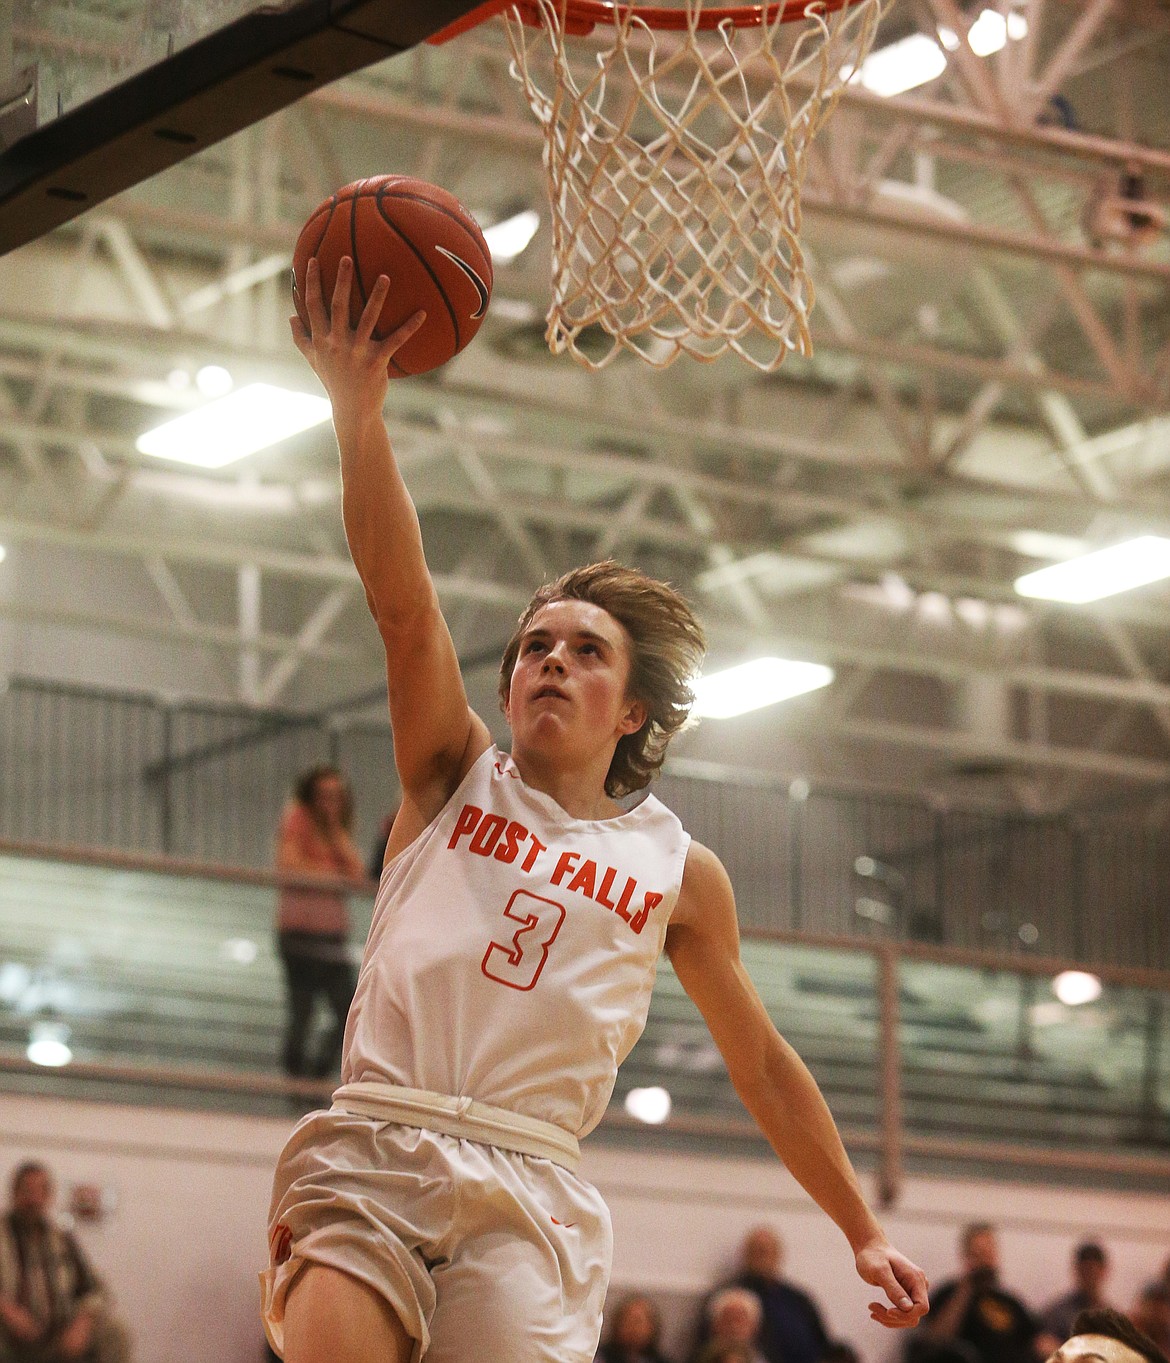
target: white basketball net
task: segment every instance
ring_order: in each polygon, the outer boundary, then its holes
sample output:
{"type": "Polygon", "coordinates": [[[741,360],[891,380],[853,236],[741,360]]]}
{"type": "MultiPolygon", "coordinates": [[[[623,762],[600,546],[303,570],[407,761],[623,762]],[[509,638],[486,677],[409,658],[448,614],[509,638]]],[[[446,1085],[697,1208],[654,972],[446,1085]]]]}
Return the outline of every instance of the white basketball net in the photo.
{"type": "Polygon", "coordinates": [[[865,0],[827,15],[813,2],[804,21],[702,31],[696,26],[703,0],[684,0],[688,28],[664,33],[620,10],[597,43],[564,38],[564,0],[536,0],[543,26],[525,25],[511,9],[504,16],[514,59],[511,67],[545,133],[544,162],[553,211],[552,293],[546,336],[554,355],[567,351],[591,370],[603,367],[625,348],[661,369],[685,353],[708,361],[730,349],[764,372],[776,369],[790,351],[812,354],[808,317],[814,296],[799,244],[800,198],[810,142],[832,110],[846,80],[869,52],[883,0],[865,0]]]}

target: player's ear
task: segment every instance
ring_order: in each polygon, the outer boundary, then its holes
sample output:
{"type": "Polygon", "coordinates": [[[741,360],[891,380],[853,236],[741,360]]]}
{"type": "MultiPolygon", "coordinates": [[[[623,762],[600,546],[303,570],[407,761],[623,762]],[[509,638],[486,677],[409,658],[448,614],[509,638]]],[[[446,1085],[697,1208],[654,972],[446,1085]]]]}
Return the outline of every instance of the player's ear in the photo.
{"type": "Polygon", "coordinates": [[[635,699],[627,702],[619,726],[623,734],[630,734],[639,731],[647,721],[648,715],[647,708],[644,702],[635,699]]]}

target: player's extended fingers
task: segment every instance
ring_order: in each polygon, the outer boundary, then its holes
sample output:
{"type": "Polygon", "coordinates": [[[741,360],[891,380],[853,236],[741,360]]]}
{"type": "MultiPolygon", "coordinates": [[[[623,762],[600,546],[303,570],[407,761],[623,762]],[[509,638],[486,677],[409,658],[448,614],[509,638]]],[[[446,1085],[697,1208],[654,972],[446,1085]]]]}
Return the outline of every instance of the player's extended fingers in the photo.
{"type": "Polygon", "coordinates": [[[328,330],[329,318],[323,298],[319,262],[315,256],[310,258],[306,265],[304,301],[309,320],[308,330],[311,335],[320,337],[328,330]]]}
{"type": "Polygon", "coordinates": [[[312,343],[310,334],[298,315],[294,315],[289,318],[290,329],[293,341],[300,352],[308,359],[312,343]]]}
{"type": "Polygon", "coordinates": [[[380,355],[383,360],[388,361],[416,333],[426,320],[427,315],[425,311],[421,310],[413,315],[386,337],[380,348],[380,355]]]}
{"type": "Polygon", "coordinates": [[[869,1304],[869,1314],[871,1319],[887,1328],[898,1329],[911,1328],[918,1324],[926,1313],[925,1308],[917,1305],[907,1310],[894,1309],[882,1302],[874,1301],[869,1304]]]}
{"type": "Polygon", "coordinates": [[[368,342],[374,333],[390,288],[390,279],[385,275],[379,275],[365,305],[355,333],[357,341],[364,343],[368,342]]]}
{"type": "Polygon", "coordinates": [[[330,307],[330,327],[336,333],[342,334],[350,329],[350,299],[352,290],[354,269],[352,257],[343,255],[339,262],[336,280],[330,307]]]}

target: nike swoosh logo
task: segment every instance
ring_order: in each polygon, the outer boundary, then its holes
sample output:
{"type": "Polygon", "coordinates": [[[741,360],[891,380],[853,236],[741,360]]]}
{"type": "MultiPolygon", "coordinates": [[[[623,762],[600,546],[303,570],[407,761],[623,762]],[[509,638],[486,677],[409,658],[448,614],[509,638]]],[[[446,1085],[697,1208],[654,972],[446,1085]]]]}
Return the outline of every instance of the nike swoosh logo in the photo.
{"type": "Polygon", "coordinates": [[[479,296],[479,307],[470,315],[473,320],[482,318],[486,311],[489,300],[489,289],[476,270],[460,257],[441,245],[436,245],[436,250],[460,268],[473,284],[479,296]]]}

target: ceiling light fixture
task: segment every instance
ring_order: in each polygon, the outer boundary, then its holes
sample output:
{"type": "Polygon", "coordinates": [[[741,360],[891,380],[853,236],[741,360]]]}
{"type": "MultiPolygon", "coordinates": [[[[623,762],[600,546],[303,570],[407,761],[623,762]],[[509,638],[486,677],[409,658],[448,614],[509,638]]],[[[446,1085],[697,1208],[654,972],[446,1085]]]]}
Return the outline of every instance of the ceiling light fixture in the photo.
{"type": "Polygon", "coordinates": [[[507,218],[484,230],[484,237],[488,244],[494,263],[509,263],[520,255],[529,245],[540,226],[540,214],[528,208],[507,218]]]}
{"type": "Polygon", "coordinates": [[[1074,604],[1082,604],[1098,600],[1170,577],[1170,539],[1154,536],[1141,536],[1128,541],[1028,573],[1015,581],[1015,591],[1022,596],[1074,604]]]}
{"type": "MultiPolygon", "coordinates": [[[[946,51],[957,51],[961,41],[953,29],[939,28],[937,41],[928,34],[914,33],[871,53],[850,78],[879,96],[890,97],[918,87],[939,77],[947,67],[946,51]]],[[[984,9],[971,24],[966,38],[974,55],[984,57],[1000,50],[1009,40],[1016,41],[1026,36],[1028,30],[1026,18],[1020,12],[1012,12],[1005,17],[996,10],[984,9]]]]}
{"type": "Polygon", "coordinates": [[[873,93],[883,97],[891,97],[932,81],[942,74],[947,65],[947,59],[937,42],[926,34],[915,33],[871,53],[863,62],[852,78],[873,93]]]}
{"type": "Polygon", "coordinates": [[[167,422],[140,436],[136,444],[142,454],[209,469],[218,469],[328,420],[332,412],[328,399],[307,393],[295,392],[272,385],[255,383],[167,422]]]}
{"type": "Polygon", "coordinates": [[[834,670],[821,664],[764,657],[697,679],[694,685],[696,701],[692,712],[699,718],[729,718],[777,703],[826,686],[834,680],[834,670]]]}

